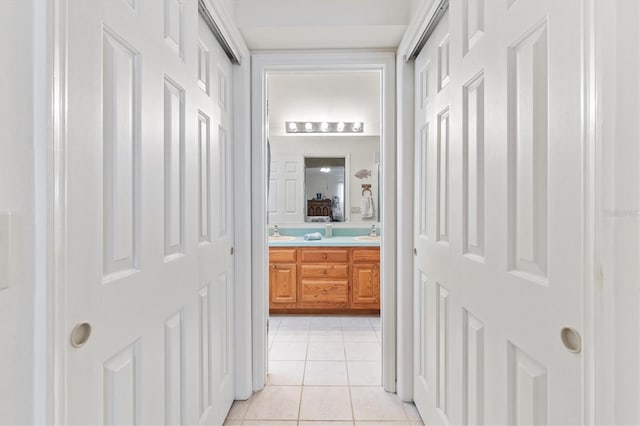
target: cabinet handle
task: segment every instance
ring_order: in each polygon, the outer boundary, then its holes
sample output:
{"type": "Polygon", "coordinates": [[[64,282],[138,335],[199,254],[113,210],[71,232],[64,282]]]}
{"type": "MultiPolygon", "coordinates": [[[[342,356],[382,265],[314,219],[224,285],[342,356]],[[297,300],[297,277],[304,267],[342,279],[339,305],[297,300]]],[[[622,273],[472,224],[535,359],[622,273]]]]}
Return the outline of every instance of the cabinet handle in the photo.
{"type": "Polygon", "coordinates": [[[323,259],[327,259],[327,254],[323,254],[322,257],[323,259]]]}
{"type": "Polygon", "coordinates": [[[323,271],[323,274],[327,275],[325,274],[327,274],[327,270],[325,268],[323,271]]]}
{"type": "Polygon", "coordinates": [[[276,265],[274,264],[272,264],[272,268],[275,269],[276,269],[276,265]]]}
{"type": "Polygon", "coordinates": [[[378,264],[374,265],[374,269],[378,269],[378,265],[376,265],[378,264]]]}
{"type": "Polygon", "coordinates": [[[327,294],[327,290],[325,289],[321,292],[326,295],[327,294]]]}

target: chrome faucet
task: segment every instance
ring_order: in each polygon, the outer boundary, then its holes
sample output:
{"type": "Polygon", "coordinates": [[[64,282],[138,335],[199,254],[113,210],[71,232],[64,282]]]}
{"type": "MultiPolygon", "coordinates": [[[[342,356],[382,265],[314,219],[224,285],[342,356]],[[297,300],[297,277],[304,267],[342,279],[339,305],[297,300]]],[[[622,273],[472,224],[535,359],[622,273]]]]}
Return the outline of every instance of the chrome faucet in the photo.
{"type": "Polygon", "coordinates": [[[372,224],[371,230],[369,236],[374,237],[378,236],[377,235],[377,231],[375,225],[376,224],[372,224]]]}
{"type": "Polygon", "coordinates": [[[274,237],[278,237],[280,236],[279,231],[278,225],[274,225],[273,235],[274,237]]]}

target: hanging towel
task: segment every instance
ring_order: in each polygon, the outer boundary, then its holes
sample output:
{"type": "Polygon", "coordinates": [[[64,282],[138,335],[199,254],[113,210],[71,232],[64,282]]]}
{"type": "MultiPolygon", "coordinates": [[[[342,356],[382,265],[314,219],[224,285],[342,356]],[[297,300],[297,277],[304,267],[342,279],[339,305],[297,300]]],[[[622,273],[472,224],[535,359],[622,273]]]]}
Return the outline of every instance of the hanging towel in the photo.
{"type": "Polygon", "coordinates": [[[363,219],[373,219],[375,215],[375,210],[371,191],[367,190],[363,192],[361,203],[361,214],[363,219]]]}
{"type": "Polygon", "coordinates": [[[303,239],[308,241],[311,240],[321,240],[322,238],[322,236],[320,232],[315,232],[313,233],[305,234],[303,239]]]}

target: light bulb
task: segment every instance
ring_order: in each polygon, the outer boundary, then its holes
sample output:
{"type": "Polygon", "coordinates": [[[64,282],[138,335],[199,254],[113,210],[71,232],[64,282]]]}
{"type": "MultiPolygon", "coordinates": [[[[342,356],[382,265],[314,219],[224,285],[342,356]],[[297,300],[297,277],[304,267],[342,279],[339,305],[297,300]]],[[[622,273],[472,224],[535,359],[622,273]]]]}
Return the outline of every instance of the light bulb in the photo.
{"type": "Polygon", "coordinates": [[[328,131],[329,126],[327,122],[322,122],[320,128],[321,126],[321,130],[324,132],[328,131]]]}
{"type": "Polygon", "coordinates": [[[354,122],[352,129],[355,132],[359,131],[361,126],[361,123],[359,122],[354,122]]]}
{"type": "Polygon", "coordinates": [[[312,123],[308,122],[306,123],[305,124],[305,129],[307,132],[311,132],[313,130],[313,126],[312,123]]]}
{"type": "Polygon", "coordinates": [[[338,128],[336,128],[338,132],[342,132],[343,131],[345,126],[344,122],[338,122],[337,127],[338,128]]]}
{"type": "Polygon", "coordinates": [[[297,124],[294,122],[290,122],[288,125],[288,129],[293,132],[297,131],[297,124]]]}

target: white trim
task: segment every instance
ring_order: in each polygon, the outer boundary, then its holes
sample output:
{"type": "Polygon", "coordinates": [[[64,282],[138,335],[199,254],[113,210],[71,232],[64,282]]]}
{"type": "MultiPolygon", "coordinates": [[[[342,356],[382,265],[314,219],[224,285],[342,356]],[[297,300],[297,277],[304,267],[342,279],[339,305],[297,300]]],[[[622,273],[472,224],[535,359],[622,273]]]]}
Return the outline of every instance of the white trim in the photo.
{"type": "Polygon", "coordinates": [[[50,271],[49,276],[51,283],[48,294],[49,318],[50,329],[48,346],[50,355],[48,365],[50,369],[48,391],[48,415],[50,424],[67,424],[66,401],[66,378],[65,343],[66,281],[66,166],[66,135],[67,75],[67,20],[68,0],[55,0],[52,7],[50,32],[51,64],[52,77],[51,82],[51,117],[52,123],[50,135],[49,185],[52,189],[48,198],[50,208],[49,219],[51,223],[48,246],[50,271]]]}
{"type": "Polygon", "coordinates": [[[397,160],[397,198],[398,205],[403,207],[398,209],[397,246],[397,309],[398,313],[397,384],[397,392],[400,399],[404,401],[413,401],[413,311],[414,307],[413,282],[413,256],[414,170],[414,61],[407,63],[404,55],[398,54],[396,58],[397,92],[397,145],[398,149],[397,160]]]}
{"type": "Polygon", "coordinates": [[[244,59],[248,61],[250,57],[248,49],[244,40],[232,17],[228,12],[220,0],[203,0],[204,5],[214,21],[219,28],[222,36],[225,39],[233,53],[242,64],[244,59]]]}
{"type": "Polygon", "coordinates": [[[266,179],[266,73],[271,71],[297,70],[358,70],[367,69],[382,71],[382,101],[384,118],[381,135],[382,147],[383,202],[380,207],[386,233],[381,245],[383,264],[382,290],[383,386],[388,392],[395,392],[396,366],[396,314],[395,257],[396,206],[395,167],[396,155],[395,132],[395,58],[392,52],[366,51],[336,51],[298,52],[266,52],[253,55],[252,65],[252,125],[253,215],[252,222],[253,244],[253,293],[252,302],[254,316],[253,320],[254,368],[253,388],[257,391],[265,386],[267,350],[266,333],[268,312],[267,269],[267,255],[268,251],[266,215],[267,209],[266,179]]]}
{"type": "Polygon", "coordinates": [[[404,61],[418,44],[422,35],[426,30],[429,23],[438,10],[440,1],[438,0],[430,0],[428,1],[424,1],[418,10],[414,18],[410,23],[406,30],[397,50],[398,56],[402,57],[404,61]]]}

